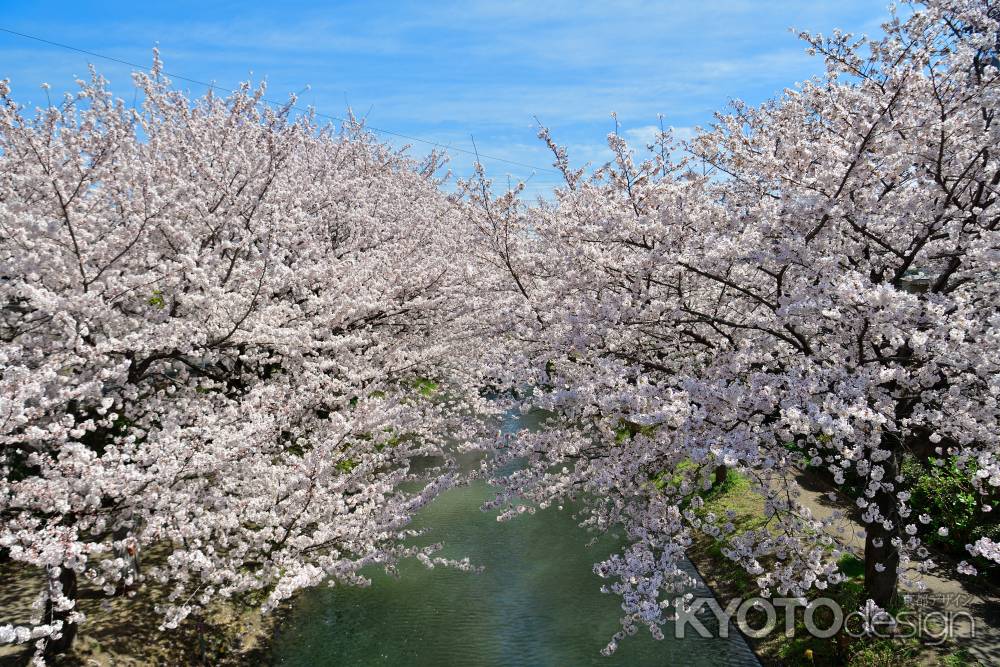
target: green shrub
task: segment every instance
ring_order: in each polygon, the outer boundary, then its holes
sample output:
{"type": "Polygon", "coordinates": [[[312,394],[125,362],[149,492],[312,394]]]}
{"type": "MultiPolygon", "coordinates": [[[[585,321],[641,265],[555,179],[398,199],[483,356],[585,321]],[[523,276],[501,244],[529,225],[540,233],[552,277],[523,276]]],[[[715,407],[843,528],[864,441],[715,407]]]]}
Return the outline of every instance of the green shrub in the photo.
{"type": "MultiPolygon", "coordinates": [[[[907,457],[902,463],[901,471],[912,494],[910,502],[916,515],[925,513],[931,516],[931,521],[924,529],[923,540],[928,545],[957,558],[966,559],[970,558],[965,546],[985,536],[993,540],[1000,539],[1000,511],[986,513],[981,510],[983,499],[972,486],[971,479],[976,471],[970,467],[963,469],[958,467],[953,459],[948,460],[942,465],[934,465],[934,458],[926,465],[911,457],[907,457]],[[940,535],[938,531],[942,527],[947,529],[947,535],[940,535]]],[[[989,567],[983,559],[977,559],[977,566],[989,567]]]]}

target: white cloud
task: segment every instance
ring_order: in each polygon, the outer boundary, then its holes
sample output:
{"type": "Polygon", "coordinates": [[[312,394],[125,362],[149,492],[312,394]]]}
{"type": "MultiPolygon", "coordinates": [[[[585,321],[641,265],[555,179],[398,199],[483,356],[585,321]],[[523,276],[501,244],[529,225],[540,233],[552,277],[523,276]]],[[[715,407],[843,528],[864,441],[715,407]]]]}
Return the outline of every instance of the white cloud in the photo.
{"type": "MultiPolygon", "coordinates": [[[[643,147],[653,144],[660,130],[659,125],[646,125],[625,130],[624,134],[635,142],[643,147]]],[[[674,140],[682,141],[690,139],[695,135],[695,128],[688,126],[677,127],[669,126],[664,126],[671,131],[674,140]]]]}
{"type": "MultiPolygon", "coordinates": [[[[639,150],[655,138],[657,113],[664,113],[678,140],[691,137],[694,123],[706,122],[734,96],[757,103],[823,68],[817,59],[810,60],[786,27],[866,29],[884,13],[881,0],[843,0],[837,3],[803,3],[796,0],[723,0],[663,3],[574,0],[492,2],[488,0],[450,0],[389,6],[344,0],[334,8],[309,3],[297,7],[244,3],[237,12],[209,3],[200,12],[174,11],[164,4],[82,20],[43,20],[36,9],[11,27],[136,63],[148,63],[152,45],[160,43],[167,71],[230,88],[249,75],[269,80],[268,97],[278,101],[310,84],[299,104],[341,117],[348,102],[361,113],[372,107],[369,125],[470,150],[473,133],[481,152],[547,169],[553,160],[535,138],[533,114],[550,126],[557,141],[567,145],[573,164],[603,164],[611,157],[603,139],[614,127],[608,113],[616,110],[630,142],[639,150]]],[[[86,75],[86,63],[93,58],[0,35],[0,77],[12,77],[18,99],[42,100],[37,84],[52,81],[54,97],[72,87],[71,73],[86,75]]],[[[127,67],[96,61],[119,94],[132,95],[127,67]]],[[[526,178],[532,169],[486,160],[490,173],[526,178]]],[[[455,172],[466,173],[474,158],[453,151],[455,172]]],[[[200,87],[178,80],[178,86],[200,95],[200,87]]],[[[548,171],[538,171],[531,186],[551,177],[548,171]]],[[[415,143],[413,153],[425,153],[430,147],[415,143]]]]}

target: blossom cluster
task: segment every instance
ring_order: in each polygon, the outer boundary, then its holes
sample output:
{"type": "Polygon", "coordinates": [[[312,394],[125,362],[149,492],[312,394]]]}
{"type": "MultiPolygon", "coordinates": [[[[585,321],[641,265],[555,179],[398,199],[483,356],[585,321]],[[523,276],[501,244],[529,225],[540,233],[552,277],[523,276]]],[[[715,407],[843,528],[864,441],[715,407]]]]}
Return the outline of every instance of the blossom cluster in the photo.
{"type": "MultiPolygon", "coordinates": [[[[898,581],[919,587],[919,573],[935,566],[921,540],[927,507],[914,507],[899,466],[906,456],[931,465],[948,460],[965,473],[985,512],[1000,486],[1000,280],[1000,145],[997,11],[986,0],[932,0],[883,25],[885,36],[875,41],[847,34],[803,35],[811,51],[825,59],[826,73],[757,108],[739,102],[682,145],[665,129],[641,159],[616,131],[607,138],[614,159],[589,178],[570,168],[566,152],[542,129],[566,182],[553,201],[527,207],[513,191],[497,196],[481,173],[466,185],[466,194],[483,258],[482,289],[504,308],[494,325],[509,343],[492,371],[531,409],[548,411],[547,427],[503,442],[493,472],[500,491],[487,507],[504,507],[524,497],[544,507],[574,498],[586,504],[584,525],[599,532],[622,526],[632,544],[596,569],[624,599],[623,634],[643,623],[658,635],[686,549],[697,532],[720,541],[725,555],[754,578],[764,594],[800,596],[843,580],[836,562],[850,536],[842,514],[819,517],[803,502],[798,477],[807,468],[822,471],[864,525],[866,584],[872,605],[889,608],[898,581]],[[733,469],[743,476],[764,502],[765,525],[737,530],[732,516],[711,514],[700,507],[701,494],[733,469]]],[[[995,545],[983,540],[969,551],[995,560],[995,545]]]]}
{"type": "Polygon", "coordinates": [[[163,625],[169,628],[216,600],[263,591],[267,610],[300,588],[328,580],[364,584],[360,569],[369,563],[389,567],[408,552],[403,540],[412,514],[456,480],[445,442],[476,438],[479,398],[468,333],[474,314],[460,251],[466,244],[456,204],[439,188],[437,155],[419,163],[372,138],[359,123],[320,128],[311,117],[263,105],[264,88],[245,85],[230,96],[190,99],[171,87],[157,58],[151,72],[135,74],[137,106],[116,98],[97,72],[61,101],[28,117],[0,85],[0,555],[49,572],[46,598],[34,627],[0,627],[0,641],[55,640],[78,620],[62,602],[61,586],[86,585],[116,596],[152,580],[164,586],[163,625]],[[155,546],[156,559],[138,558],[155,546]]]}

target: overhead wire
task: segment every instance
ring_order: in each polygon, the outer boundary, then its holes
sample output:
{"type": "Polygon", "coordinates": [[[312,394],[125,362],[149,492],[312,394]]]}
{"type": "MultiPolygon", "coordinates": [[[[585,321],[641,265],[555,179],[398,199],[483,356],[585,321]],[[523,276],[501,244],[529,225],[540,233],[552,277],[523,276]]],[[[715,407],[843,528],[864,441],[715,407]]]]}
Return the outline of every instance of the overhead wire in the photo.
{"type": "MultiPolygon", "coordinates": [[[[558,174],[557,170],[546,167],[540,167],[526,163],[497,156],[485,154],[429,139],[365,124],[364,127],[369,131],[394,137],[407,141],[424,144],[450,152],[456,152],[472,156],[479,160],[483,159],[525,168],[544,173],[558,174]]],[[[108,61],[149,72],[150,67],[122,59],[22,32],[0,27],[1,32],[108,61]]],[[[264,103],[281,108],[287,108],[304,113],[311,113],[317,117],[342,123],[354,122],[346,118],[295,105],[265,98],[260,99],[264,103]]],[[[163,75],[173,79],[183,81],[215,90],[226,91],[226,87],[185,76],[163,71],[163,75]]]]}

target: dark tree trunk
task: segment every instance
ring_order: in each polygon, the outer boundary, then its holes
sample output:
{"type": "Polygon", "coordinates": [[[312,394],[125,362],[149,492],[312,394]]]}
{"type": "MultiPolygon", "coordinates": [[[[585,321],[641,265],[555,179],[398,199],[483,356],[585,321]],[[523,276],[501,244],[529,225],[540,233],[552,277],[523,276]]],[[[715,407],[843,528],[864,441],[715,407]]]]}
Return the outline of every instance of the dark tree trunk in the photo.
{"type": "MultiPolygon", "coordinates": [[[[52,639],[47,642],[44,655],[51,656],[64,653],[70,649],[77,633],[77,624],[68,622],[68,616],[74,610],[56,611],[50,599],[46,606],[45,617],[49,622],[63,621],[61,636],[57,639],[52,639]]],[[[76,571],[63,566],[57,580],[62,586],[63,595],[73,600],[77,599],[78,586],[76,571]]]]}
{"type": "Polygon", "coordinates": [[[873,500],[883,517],[892,523],[891,528],[886,529],[880,521],[867,524],[864,560],[864,586],[866,595],[883,609],[890,609],[896,602],[899,573],[899,549],[892,544],[892,540],[900,535],[900,518],[898,512],[898,502],[895,495],[898,487],[895,479],[899,472],[898,456],[894,450],[889,459],[880,462],[885,471],[882,483],[891,485],[890,490],[883,489],[878,492],[873,500]],[[877,563],[885,568],[878,572],[877,563]]]}
{"type": "Polygon", "coordinates": [[[726,481],[728,473],[728,469],[726,465],[720,465],[716,467],[714,473],[714,477],[713,486],[720,486],[726,481]]]}

